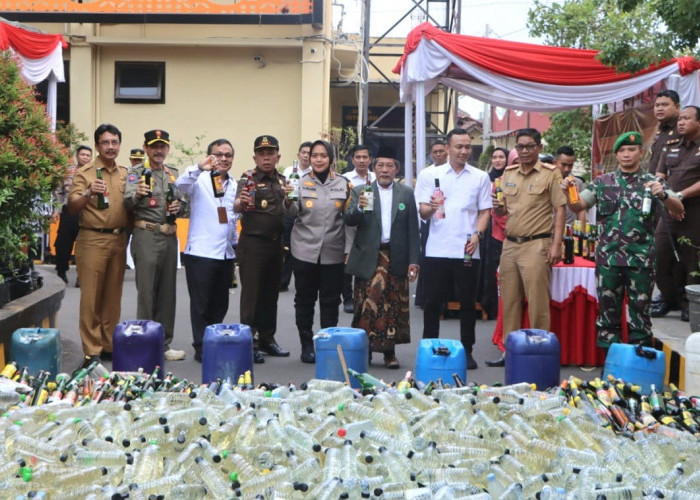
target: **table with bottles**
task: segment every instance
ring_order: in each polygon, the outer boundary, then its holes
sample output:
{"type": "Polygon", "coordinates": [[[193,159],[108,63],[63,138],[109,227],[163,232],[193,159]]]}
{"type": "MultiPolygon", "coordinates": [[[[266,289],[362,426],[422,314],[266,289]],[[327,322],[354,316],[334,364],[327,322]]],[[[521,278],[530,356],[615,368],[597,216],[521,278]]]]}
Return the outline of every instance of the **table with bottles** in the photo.
{"type": "MultiPolygon", "coordinates": [[[[598,311],[598,301],[596,289],[595,266],[594,262],[579,256],[575,256],[573,264],[560,263],[553,267],[550,286],[551,301],[550,306],[550,331],[556,334],[559,340],[561,349],[561,364],[591,365],[598,366],[604,363],[604,351],[596,346],[596,329],[595,322],[598,311]]],[[[492,340],[499,348],[504,349],[503,340],[502,305],[499,300],[498,316],[492,340]]],[[[522,328],[530,328],[526,306],[523,313],[522,328]]],[[[626,326],[623,320],[623,331],[626,326]]]]}

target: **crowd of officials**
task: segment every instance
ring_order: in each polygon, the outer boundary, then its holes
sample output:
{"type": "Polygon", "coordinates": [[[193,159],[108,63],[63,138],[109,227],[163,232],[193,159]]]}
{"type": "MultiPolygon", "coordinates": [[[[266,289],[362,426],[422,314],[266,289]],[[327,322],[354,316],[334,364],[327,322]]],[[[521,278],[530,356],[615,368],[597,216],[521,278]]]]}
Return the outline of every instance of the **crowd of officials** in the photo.
{"type": "MultiPolygon", "coordinates": [[[[203,159],[181,171],[167,164],[170,136],[162,128],[145,132],[143,148],[131,150],[129,169],[117,163],[122,133],[112,124],[101,124],[94,132],[95,159],[89,146],[78,147],[75,164],[58,194],[63,205],[56,247],[58,275],[66,280],[70,247],[77,234],[76,259],[81,291],[79,328],[86,363],[111,357],[113,331],[119,319],[128,238],[135,268],[138,318],[158,321],[165,331],[165,359],[185,359],[185,352],[173,349],[177,260],[176,218],[189,214],[190,222],[183,258],[189,295],[194,358],[201,362],[205,326],[222,322],[229,308],[228,289],[234,279],[235,261],[240,269],[240,321],[254,331],[254,361],[262,364],[267,356],[290,356],[276,341],[278,295],[294,280],[295,323],[300,338],[302,363],[315,363],[313,327],[317,301],[321,328],[338,325],[340,305],[352,316],[352,326],[367,331],[371,353],[382,353],[385,367],[399,368],[394,345],[410,342],[409,283],[417,279],[416,304],[424,308],[422,338],[437,338],[447,301],[459,302],[460,339],[467,353],[467,369],[478,367],[472,353],[475,342],[476,303],[490,319],[498,314],[497,272],[505,335],[521,327],[525,298],[531,327],[549,330],[550,269],[561,260],[564,224],[585,219],[594,206],[599,238],[595,259],[600,312],[597,321],[599,347],[621,341],[623,297],[628,296],[630,342],[648,342],[651,337],[651,318],[679,306],[684,320],[688,318],[684,284],[700,282],[696,249],[677,240],[683,236],[700,245],[700,225],[692,223],[700,192],[700,108],[680,105],[676,92],[666,90],[656,97],[655,113],[660,125],[652,146],[649,171],[641,167],[645,153],[640,132],[622,133],[612,148],[619,166],[586,184],[571,175],[576,153],[568,146],[557,147],[555,156],[543,163],[541,133],[533,129],[518,130],[514,149],[494,148],[488,172],[469,165],[472,139],[465,129],[456,128],[429,148],[433,163],[420,171],[413,190],[397,180],[401,167],[394,148],[356,146],[349,157],[353,168],[341,175],[336,170],[333,146],[322,140],[301,143],[293,166],[279,173],[279,143],[273,135],[258,136],[253,143],[254,166],[237,181],[230,177],[235,148],[226,138],[211,142],[203,159]],[[655,282],[662,293],[650,307],[655,282]]],[[[502,367],[504,356],[485,363],[502,367]]]]}

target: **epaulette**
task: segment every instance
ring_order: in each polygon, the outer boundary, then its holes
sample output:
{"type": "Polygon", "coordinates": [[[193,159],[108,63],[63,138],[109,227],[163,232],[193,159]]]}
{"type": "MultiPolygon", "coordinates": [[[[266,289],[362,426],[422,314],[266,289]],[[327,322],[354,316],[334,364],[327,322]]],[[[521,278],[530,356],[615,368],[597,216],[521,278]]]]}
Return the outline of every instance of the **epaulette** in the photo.
{"type": "Polygon", "coordinates": [[[667,140],[666,145],[670,145],[677,144],[681,142],[682,138],[678,137],[680,138],[675,138],[667,140]]]}
{"type": "Polygon", "coordinates": [[[553,170],[557,168],[556,166],[550,163],[541,162],[541,165],[546,168],[550,170],[553,170]]]}
{"type": "Polygon", "coordinates": [[[510,170],[517,169],[519,166],[519,164],[515,164],[513,165],[507,166],[506,165],[505,170],[510,170]]]}

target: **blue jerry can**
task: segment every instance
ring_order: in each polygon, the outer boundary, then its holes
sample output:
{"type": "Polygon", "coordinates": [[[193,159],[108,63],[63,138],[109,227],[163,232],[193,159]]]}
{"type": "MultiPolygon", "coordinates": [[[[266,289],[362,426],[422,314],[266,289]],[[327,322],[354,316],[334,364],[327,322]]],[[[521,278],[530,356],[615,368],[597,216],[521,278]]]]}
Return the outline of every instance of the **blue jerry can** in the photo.
{"type": "Polygon", "coordinates": [[[237,381],[239,376],[249,370],[253,376],[253,336],[249,326],[240,324],[214,324],[206,327],[203,340],[202,373],[202,383],[209,383],[219,378],[224,379],[229,378],[234,385],[237,381]]]}
{"type": "Polygon", "coordinates": [[[162,367],[158,377],[162,378],[164,363],[164,332],[161,324],[150,320],[128,320],[118,324],[115,329],[113,337],[113,356],[112,367],[113,371],[136,371],[141,368],[148,373],[153,372],[156,366],[162,367]]]}
{"type": "MultiPolygon", "coordinates": [[[[317,379],[345,381],[345,377],[338,353],[337,346],[341,346],[347,367],[362,373],[368,371],[369,342],[366,332],[362,329],[343,327],[332,327],[322,329],[314,336],[316,355],[316,366],[315,375],[317,379]]],[[[353,377],[349,377],[351,382],[351,387],[360,388],[359,382],[353,377]]]]}
{"type": "Polygon", "coordinates": [[[604,368],[604,378],[610,375],[635,385],[640,385],[642,394],[650,394],[652,383],[659,393],[663,390],[666,368],[665,352],[648,347],[643,347],[635,345],[615,343],[610,346],[606,358],[604,368]]]}
{"type": "Polygon", "coordinates": [[[450,339],[429,338],[420,340],[416,357],[414,376],[415,379],[427,384],[431,381],[436,381],[439,377],[446,383],[453,383],[453,374],[457,373],[463,382],[467,382],[466,363],[466,353],[461,341],[450,339]]]}
{"type": "Polygon", "coordinates": [[[40,370],[46,370],[50,372],[53,379],[61,370],[61,348],[60,333],[58,329],[52,328],[21,328],[13,332],[11,343],[10,359],[16,362],[20,370],[26,365],[31,375],[36,376],[40,370]]]}
{"type": "Polygon", "coordinates": [[[524,382],[536,384],[538,391],[560,385],[560,345],[557,337],[554,333],[537,329],[522,329],[510,333],[506,339],[505,384],[509,385],[524,382]]]}

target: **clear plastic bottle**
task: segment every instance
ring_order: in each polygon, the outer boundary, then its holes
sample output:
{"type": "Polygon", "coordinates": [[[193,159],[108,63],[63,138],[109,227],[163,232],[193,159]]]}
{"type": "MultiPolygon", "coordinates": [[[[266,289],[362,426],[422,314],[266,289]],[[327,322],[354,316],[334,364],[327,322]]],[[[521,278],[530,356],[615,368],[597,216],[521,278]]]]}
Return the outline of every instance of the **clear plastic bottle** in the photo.
{"type": "Polygon", "coordinates": [[[196,457],[195,460],[196,468],[198,472],[198,477],[200,477],[208,491],[211,494],[216,498],[228,498],[230,496],[230,485],[216,469],[207,461],[202,457],[196,457]]]}

